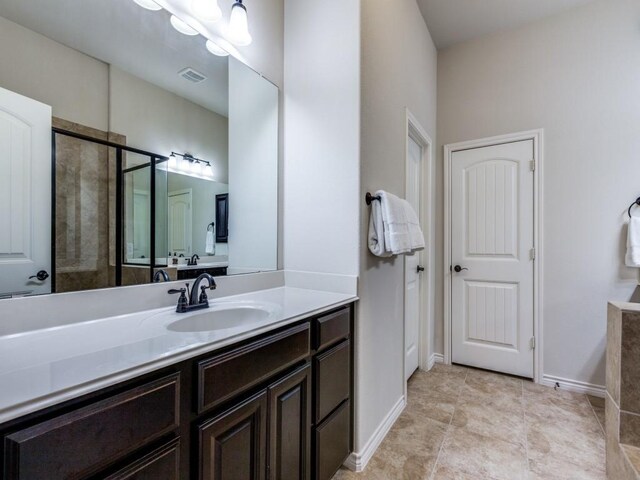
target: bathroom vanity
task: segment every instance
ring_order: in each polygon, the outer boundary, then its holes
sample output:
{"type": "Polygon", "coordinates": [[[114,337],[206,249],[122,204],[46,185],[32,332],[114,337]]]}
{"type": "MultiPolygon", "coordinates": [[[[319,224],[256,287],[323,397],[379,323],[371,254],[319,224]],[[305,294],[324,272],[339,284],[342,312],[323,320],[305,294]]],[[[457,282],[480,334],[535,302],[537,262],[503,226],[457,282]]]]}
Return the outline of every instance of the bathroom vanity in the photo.
{"type": "MultiPolygon", "coordinates": [[[[315,292],[286,288],[246,295],[233,305],[251,310],[255,307],[247,298],[270,294],[273,308],[257,325],[250,325],[251,312],[234,317],[214,303],[211,310],[181,316],[167,308],[122,317],[139,331],[140,339],[130,333],[134,347],[89,353],[84,365],[76,364],[76,378],[71,380],[73,364],[66,363],[67,381],[50,377],[51,385],[29,388],[28,380],[19,385],[11,403],[2,405],[0,431],[4,443],[1,459],[6,480],[82,478],[135,479],[330,479],[352,451],[353,385],[353,300],[344,300],[347,295],[333,295],[342,300],[307,313],[315,292]],[[104,364],[112,364],[109,368],[145,374],[128,374],[131,378],[24,415],[24,408],[48,391],[50,399],[81,387],[82,369],[104,369],[104,364]],[[208,330],[207,321],[219,327],[217,334],[208,330]],[[280,303],[272,301],[277,297],[285,299],[280,303]]],[[[22,373],[27,377],[41,368],[35,362],[22,373]]],[[[114,317],[109,324],[117,330],[121,317],[114,317]]],[[[95,335],[102,335],[100,321],[93,325],[95,335]]],[[[64,328],[92,328],[91,324],[64,328]]],[[[47,368],[55,375],[53,362],[47,368]]],[[[72,330],[66,336],[73,341],[72,330]]]]}

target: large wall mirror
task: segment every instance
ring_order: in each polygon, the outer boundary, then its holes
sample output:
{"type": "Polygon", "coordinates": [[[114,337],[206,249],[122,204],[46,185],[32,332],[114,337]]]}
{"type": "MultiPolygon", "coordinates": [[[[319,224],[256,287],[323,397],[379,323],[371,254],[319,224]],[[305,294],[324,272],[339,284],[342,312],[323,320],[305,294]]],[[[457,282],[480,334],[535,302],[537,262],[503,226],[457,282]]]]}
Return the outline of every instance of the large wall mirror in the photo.
{"type": "Polygon", "coordinates": [[[0,0],[0,283],[0,298],[140,284],[165,279],[179,280],[193,278],[203,272],[222,275],[274,270],[278,268],[278,88],[234,57],[214,55],[205,46],[204,37],[179,34],[170,24],[168,12],[144,10],[131,0],[0,0]]]}

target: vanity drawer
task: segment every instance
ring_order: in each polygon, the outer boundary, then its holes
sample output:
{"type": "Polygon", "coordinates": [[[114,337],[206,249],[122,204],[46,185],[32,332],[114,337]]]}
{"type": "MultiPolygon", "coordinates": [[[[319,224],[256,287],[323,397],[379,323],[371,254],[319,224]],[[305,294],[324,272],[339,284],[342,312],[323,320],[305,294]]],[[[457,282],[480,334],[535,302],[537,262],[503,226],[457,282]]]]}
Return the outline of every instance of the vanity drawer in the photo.
{"type": "Polygon", "coordinates": [[[350,454],[350,405],[349,401],[345,401],[323,424],[316,428],[315,435],[315,480],[331,480],[334,475],[350,454]]]}
{"type": "Polygon", "coordinates": [[[331,314],[317,318],[314,323],[315,327],[314,336],[314,348],[319,351],[340,340],[346,338],[350,335],[350,308],[347,307],[331,314]]]}
{"type": "Polygon", "coordinates": [[[177,428],[179,424],[179,374],[175,374],[141,386],[75,411],[8,435],[4,439],[7,468],[7,480],[44,478],[51,480],[83,477],[102,469],[116,460],[149,442],[177,428]]]}
{"type": "Polygon", "coordinates": [[[267,379],[278,372],[304,359],[310,355],[310,324],[307,322],[277,334],[257,341],[204,361],[198,362],[198,397],[197,408],[198,414],[202,412],[216,406],[267,379]]]}
{"type": "Polygon", "coordinates": [[[179,439],[174,439],[169,442],[123,468],[111,475],[105,478],[105,480],[179,480],[179,456],[180,443],[179,439]]]}
{"type": "Polygon", "coordinates": [[[324,353],[318,356],[314,359],[315,381],[315,421],[320,422],[343,401],[349,398],[350,392],[350,342],[346,340],[324,353]]]}

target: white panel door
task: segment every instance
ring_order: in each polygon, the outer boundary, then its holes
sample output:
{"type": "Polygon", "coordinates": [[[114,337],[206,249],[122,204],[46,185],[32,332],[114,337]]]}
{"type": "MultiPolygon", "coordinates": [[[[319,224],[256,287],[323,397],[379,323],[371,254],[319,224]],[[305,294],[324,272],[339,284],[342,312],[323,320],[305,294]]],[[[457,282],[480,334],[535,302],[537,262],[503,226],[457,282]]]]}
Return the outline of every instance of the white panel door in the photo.
{"type": "Polygon", "coordinates": [[[452,155],[451,172],[452,331],[452,362],[533,378],[533,299],[534,262],[532,252],[534,245],[534,177],[530,162],[535,157],[533,140],[528,140],[457,152],[452,155]]]}
{"type": "Polygon", "coordinates": [[[169,193],[169,210],[168,214],[169,234],[169,248],[172,253],[181,254],[188,256],[192,255],[192,191],[185,191],[183,192],[169,193]]]}
{"type": "MultiPolygon", "coordinates": [[[[413,255],[405,255],[405,379],[409,378],[419,366],[419,345],[421,301],[420,297],[421,287],[420,271],[421,253],[416,251],[413,255]]],[[[407,154],[408,154],[407,163],[406,199],[415,210],[420,219],[421,180],[423,148],[409,136],[407,154]]]]}
{"type": "Polygon", "coordinates": [[[0,88],[0,298],[16,294],[39,294],[51,292],[51,280],[48,276],[51,271],[51,116],[51,107],[4,89],[0,88]],[[40,271],[48,272],[45,280],[32,277],[40,271]]]}

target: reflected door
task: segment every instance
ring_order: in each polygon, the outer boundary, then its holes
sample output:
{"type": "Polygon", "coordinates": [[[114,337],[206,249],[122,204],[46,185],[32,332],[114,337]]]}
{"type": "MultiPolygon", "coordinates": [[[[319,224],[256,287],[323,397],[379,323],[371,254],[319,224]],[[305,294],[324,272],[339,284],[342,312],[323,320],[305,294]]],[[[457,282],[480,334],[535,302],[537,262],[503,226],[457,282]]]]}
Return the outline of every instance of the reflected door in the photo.
{"type": "Polygon", "coordinates": [[[192,190],[184,190],[184,191],[172,192],[169,194],[168,217],[169,239],[169,248],[172,254],[174,253],[178,255],[192,256],[192,190]]]}
{"type": "Polygon", "coordinates": [[[452,362],[533,378],[533,301],[534,259],[532,253],[534,234],[534,175],[530,163],[534,157],[534,141],[523,141],[456,152],[452,155],[451,172],[451,183],[452,319],[452,362]]]}
{"type": "Polygon", "coordinates": [[[0,264],[2,272],[0,276],[0,297],[25,294],[51,293],[51,194],[51,107],[4,89],[0,88],[0,264]],[[37,278],[38,272],[45,272],[37,278]]]}

